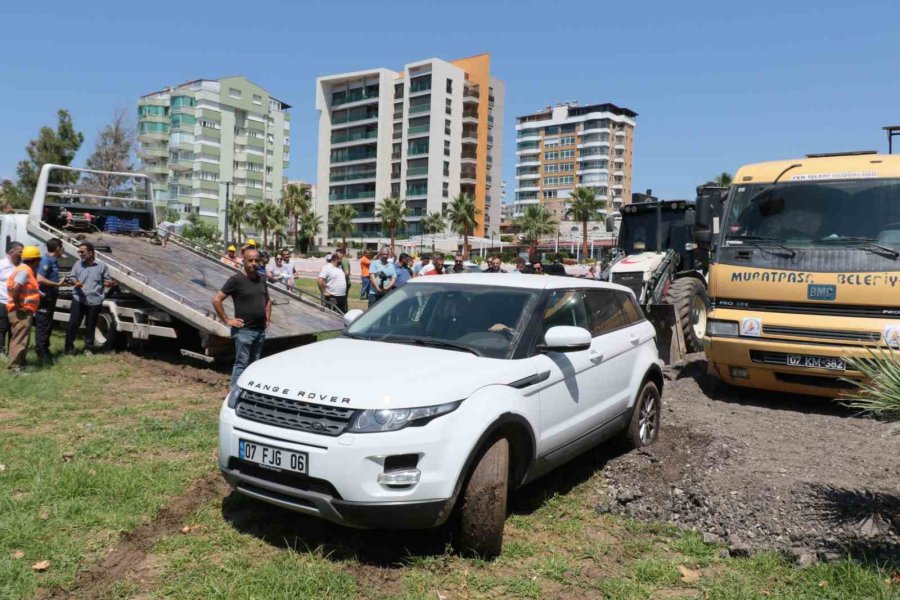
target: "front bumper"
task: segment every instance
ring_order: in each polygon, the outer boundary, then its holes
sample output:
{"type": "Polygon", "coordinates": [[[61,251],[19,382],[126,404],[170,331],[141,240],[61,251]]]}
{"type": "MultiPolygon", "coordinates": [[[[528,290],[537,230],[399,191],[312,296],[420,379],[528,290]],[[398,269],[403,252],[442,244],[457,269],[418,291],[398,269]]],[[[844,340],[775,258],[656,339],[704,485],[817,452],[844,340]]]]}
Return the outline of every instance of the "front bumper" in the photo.
{"type": "Polygon", "coordinates": [[[838,371],[821,368],[796,367],[763,362],[760,356],[784,354],[806,355],[844,359],[869,356],[866,348],[832,345],[788,342],[763,338],[725,337],[711,337],[706,340],[705,353],[708,361],[710,373],[731,385],[782,392],[830,397],[840,396],[855,386],[843,379],[861,379],[860,373],[852,370],[838,371]],[[744,369],[747,377],[735,377],[733,369],[744,369]]]}
{"type": "Polygon", "coordinates": [[[335,437],[283,428],[240,418],[224,404],[220,412],[219,467],[224,477],[232,487],[243,494],[293,510],[352,527],[425,528],[441,525],[449,516],[455,502],[456,488],[472,442],[464,438],[472,431],[459,425],[460,410],[440,417],[421,427],[408,427],[399,431],[365,434],[345,433],[335,437]],[[270,471],[238,458],[239,439],[308,454],[307,475],[270,471]],[[418,455],[416,467],[421,473],[418,483],[405,487],[389,487],[378,483],[378,475],[384,472],[387,457],[396,455],[418,455]]]}

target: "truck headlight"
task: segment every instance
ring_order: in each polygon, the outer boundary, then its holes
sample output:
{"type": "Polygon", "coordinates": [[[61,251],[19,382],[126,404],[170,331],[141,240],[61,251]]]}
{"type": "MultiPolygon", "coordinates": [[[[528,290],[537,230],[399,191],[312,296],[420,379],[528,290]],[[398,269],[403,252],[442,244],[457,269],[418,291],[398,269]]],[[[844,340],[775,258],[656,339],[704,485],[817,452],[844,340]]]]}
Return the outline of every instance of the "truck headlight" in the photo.
{"type": "Polygon", "coordinates": [[[707,324],[707,333],[709,336],[732,337],[738,336],[738,323],[734,321],[713,320],[709,320],[707,324]]]}
{"type": "Polygon", "coordinates": [[[371,409],[360,411],[355,418],[350,428],[351,432],[362,433],[398,430],[410,425],[417,426],[422,425],[434,418],[452,412],[460,405],[462,401],[456,401],[439,405],[417,408],[391,409],[371,409]]]}
{"type": "Polygon", "coordinates": [[[231,389],[226,398],[228,408],[234,409],[241,392],[241,389],[236,385],[231,389]]]}

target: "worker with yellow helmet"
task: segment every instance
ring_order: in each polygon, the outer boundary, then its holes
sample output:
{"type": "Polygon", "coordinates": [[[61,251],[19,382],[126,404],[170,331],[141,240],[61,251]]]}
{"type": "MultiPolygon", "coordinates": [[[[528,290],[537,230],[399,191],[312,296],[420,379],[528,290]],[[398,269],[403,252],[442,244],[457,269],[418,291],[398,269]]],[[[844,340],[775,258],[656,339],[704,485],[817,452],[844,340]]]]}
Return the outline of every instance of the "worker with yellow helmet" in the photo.
{"type": "Polygon", "coordinates": [[[222,257],[221,262],[229,266],[236,268],[240,268],[241,262],[240,258],[236,257],[236,248],[233,244],[228,246],[226,254],[222,257]]]}
{"type": "Polygon", "coordinates": [[[21,262],[13,271],[6,282],[7,294],[7,300],[6,309],[11,328],[11,337],[9,353],[9,369],[17,373],[25,364],[30,335],[32,320],[39,306],[41,295],[38,282],[36,278],[36,271],[41,259],[41,250],[35,246],[25,246],[22,251],[21,262]]]}

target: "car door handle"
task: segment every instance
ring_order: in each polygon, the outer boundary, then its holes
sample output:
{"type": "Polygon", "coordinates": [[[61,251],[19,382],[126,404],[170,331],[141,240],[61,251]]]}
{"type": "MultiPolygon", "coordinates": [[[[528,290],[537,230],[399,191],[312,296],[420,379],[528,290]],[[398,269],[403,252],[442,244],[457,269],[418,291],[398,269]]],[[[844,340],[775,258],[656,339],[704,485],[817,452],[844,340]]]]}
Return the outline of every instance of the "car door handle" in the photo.
{"type": "Polygon", "coordinates": [[[631,344],[636,346],[640,343],[640,339],[637,335],[633,334],[631,334],[629,339],[631,344]]]}
{"type": "Polygon", "coordinates": [[[603,359],[603,353],[598,350],[593,350],[593,349],[589,351],[589,360],[594,363],[600,363],[603,359]]]}

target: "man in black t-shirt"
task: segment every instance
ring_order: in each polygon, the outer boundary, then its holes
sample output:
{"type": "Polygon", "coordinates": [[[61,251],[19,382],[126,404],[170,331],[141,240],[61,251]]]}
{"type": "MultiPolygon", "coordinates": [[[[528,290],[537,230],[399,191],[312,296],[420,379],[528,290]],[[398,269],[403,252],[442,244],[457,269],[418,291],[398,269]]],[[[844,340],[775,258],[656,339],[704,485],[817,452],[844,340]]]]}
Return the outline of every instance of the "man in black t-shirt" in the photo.
{"type": "Polygon", "coordinates": [[[215,295],[212,302],[218,317],[231,328],[231,336],[235,343],[235,359],[231,380],[231,387],[235,385],[239,377],[248,365],[259,359],[262,351],[266,331],[271,323],[271,311],[272,303],[268,293],[266,277],[259,274],[260,256],[256,249],[246,249],[243,254],[243,271],[233,275],[215,295]],[[234,305],[234,318],[229,318],[225,312],[223,302],[227,297],[231,297],[234,305]]]}

